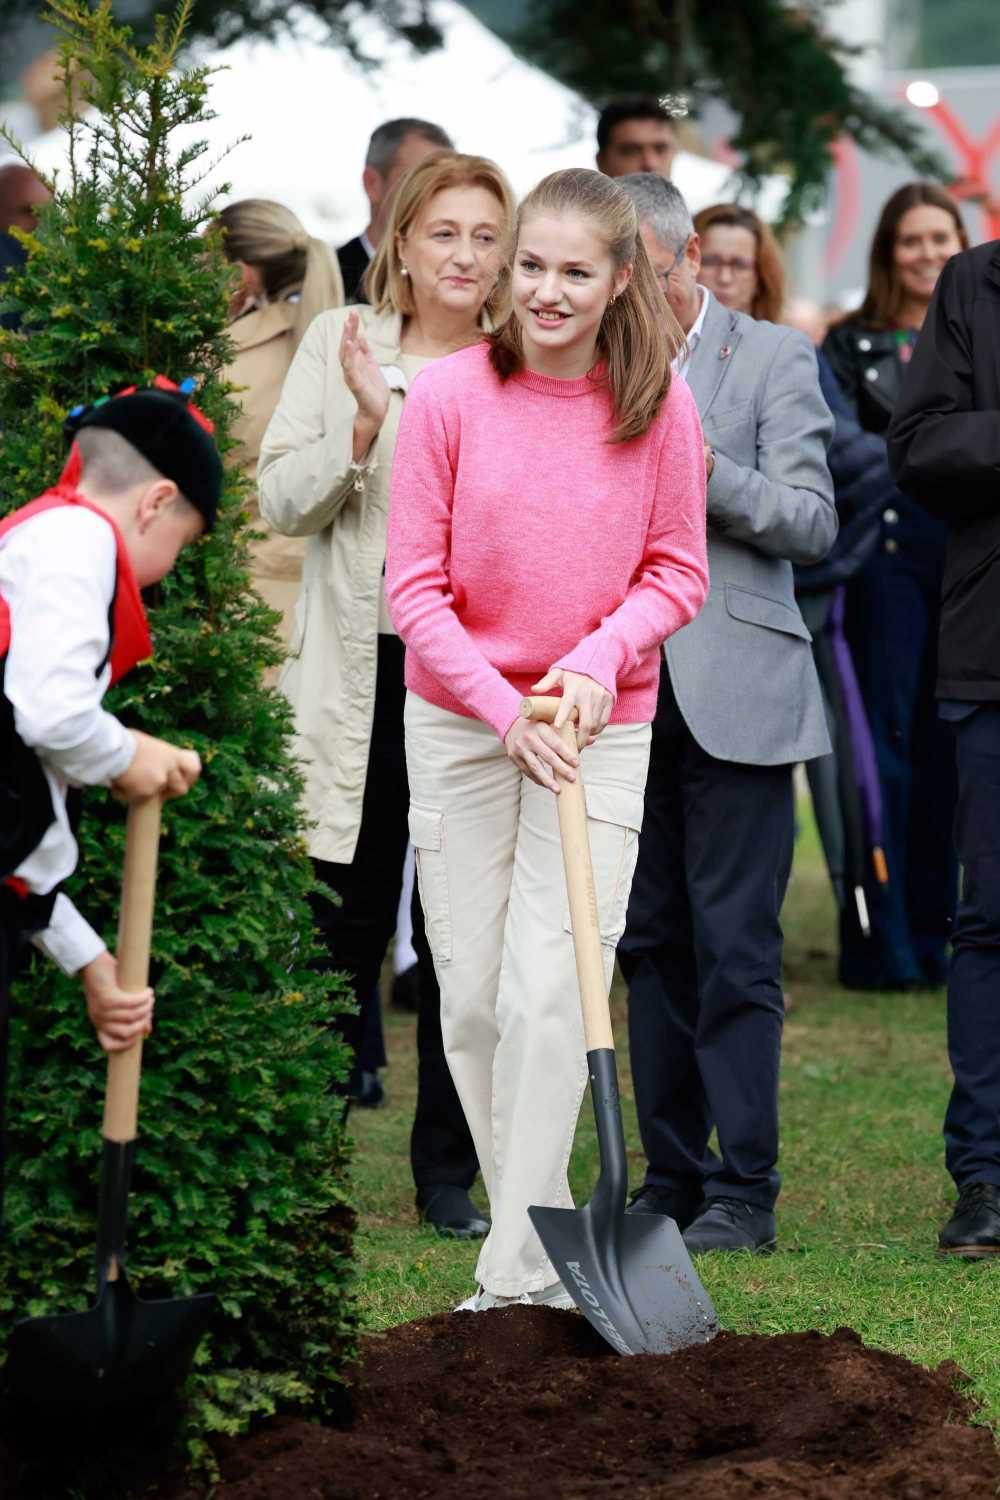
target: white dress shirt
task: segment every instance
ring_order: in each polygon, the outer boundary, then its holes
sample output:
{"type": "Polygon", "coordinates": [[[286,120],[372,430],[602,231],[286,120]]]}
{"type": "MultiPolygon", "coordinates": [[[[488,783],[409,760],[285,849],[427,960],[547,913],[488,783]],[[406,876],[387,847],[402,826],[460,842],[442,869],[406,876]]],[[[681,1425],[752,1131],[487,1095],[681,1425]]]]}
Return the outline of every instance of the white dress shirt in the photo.
{"type": "Polygon", "coordinates": [[[709,304],[709,294],[707,288],[698,283],[698,288],[701,299],[699,311],[694,323],[686,336],[687,351],[681,364],[675,359],[672,366],[674,373],[684,376],[689,362],[694,353],[701,338],[709,304]]]}
{"type": "MultiPolygon", "coordinates": [[[[69,785],[108,784],[127,769],[134,755],[134,741],[123,725],[100,705],[110,680],[110,664],[97,671],[109,648],[109,609],[114,595],[117,563],[115,538],[110,524],[92,511],[81,507],[58,507],[22,523],[0,538],[0,592],[10,611],[11,633],[4,685],[19,736],[39,756],[50,790],[55,817],[39,844],[14,872],[33,894],[47,895],[73,872],[77,861],[77,847],[66,812],[66,792],[69,785]]],[[[64,894],[58,894],[49,928],[34,935],[33,942],[67,973],[75,973],[104,950],[105,945],[64,894]]]]}

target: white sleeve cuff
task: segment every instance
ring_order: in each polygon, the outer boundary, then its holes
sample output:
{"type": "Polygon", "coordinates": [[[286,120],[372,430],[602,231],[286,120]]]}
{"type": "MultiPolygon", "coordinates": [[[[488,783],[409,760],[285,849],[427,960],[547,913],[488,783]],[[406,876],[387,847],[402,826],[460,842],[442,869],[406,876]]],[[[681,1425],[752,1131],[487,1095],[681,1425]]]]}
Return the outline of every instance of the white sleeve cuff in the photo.
{"type": "Polygon", "coordinates": [[[66,780],[79,785],[108,785],[127,770],[134,757],[136,745],[133,735],[112,714],[100,709],[95,715],[93,731],[84,742],[65,749],[39,748],[37,752],[43,761],[66,780]]]}
{"type": "Polygon", "coordinates": [[[61,893],[57,896],[49,926],[33,935],[32,942],[68,975],[73,975],[105,951],[106,945],[80,914],[66,896],[61,893]]]}

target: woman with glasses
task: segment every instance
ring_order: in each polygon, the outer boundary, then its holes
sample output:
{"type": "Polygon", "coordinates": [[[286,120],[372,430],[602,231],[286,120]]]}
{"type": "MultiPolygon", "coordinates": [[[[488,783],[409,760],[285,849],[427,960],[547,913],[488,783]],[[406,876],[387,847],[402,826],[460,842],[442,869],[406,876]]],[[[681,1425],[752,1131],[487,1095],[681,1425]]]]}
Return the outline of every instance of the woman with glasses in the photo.
{"type": "Polygon", "coordinates": [[[701,242],[701,261],[700,280],[724,306],[759,320],[778,322],[783,304],[785,275],[780,249],[771,230],[752,210],[732,203],[720,203],[707,208],[694,216],[694,225],[701,242]]]}

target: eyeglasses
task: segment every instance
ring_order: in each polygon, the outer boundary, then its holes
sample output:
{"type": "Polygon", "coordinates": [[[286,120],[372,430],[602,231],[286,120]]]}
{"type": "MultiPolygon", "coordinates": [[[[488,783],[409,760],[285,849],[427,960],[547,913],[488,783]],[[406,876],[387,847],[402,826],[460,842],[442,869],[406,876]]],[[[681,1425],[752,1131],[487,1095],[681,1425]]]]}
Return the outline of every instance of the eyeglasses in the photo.
{"type": "Polygon", "coordinates": [[[680,248],[675,256],[671,265],[666,271],[656,270],[655,274],[662,287],[666,290],[672,277],[677,269],[686,252],[687,246],[686,242],[680,248]]]}
{"type": "Polygon", "coordinates": [[[743,257],[726,257],[716,254],[707,254],[702,256],[701,265],[703,270],[719,272],[726,269],[734,276],[743,276],[756,272],[756,262],[743,257]]]}

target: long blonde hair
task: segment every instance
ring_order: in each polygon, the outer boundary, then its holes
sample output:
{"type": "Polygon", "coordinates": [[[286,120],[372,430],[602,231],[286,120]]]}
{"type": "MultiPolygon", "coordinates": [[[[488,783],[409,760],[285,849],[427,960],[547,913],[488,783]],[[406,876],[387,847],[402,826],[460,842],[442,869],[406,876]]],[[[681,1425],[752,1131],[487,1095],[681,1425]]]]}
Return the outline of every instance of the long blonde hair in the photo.
{"type": "Polygon", "coordinates": [[[246,262],[260,271],[267,300],[274,302],[299,294],[291,330],[293,351],[314,317],[326,310],[344,305],[344,289],[337,257],[325,242],[309,235],[296,215],[281,203],[263,199],[243,199],[228,205],[218,214],[223,232],[223,250],[229,260],[246,262]]]}
{"type": "MultiPolygon", "coordinates": [[[[394,196],[388,221],[380,245],[364,277],[363,286],[371,304],[377,312],[396,311],[405,317],[414,314],[415,308],[411,283],[403,273],[399,242],[404,240],[425,206],[436,193],[446,188],[479,187],[494,195],[501,207],[501,244],[508,238],[514,218],[514,201],[512,191],[502,171],[488,158],[444,150],[427,155],[403,178],[394,196]]],[[[492,318],[505,316],[508,304],[508,275],[504,265],[497,283],[486,300],[485,308],[492,318]]]]}
{"type": "MultiPolygon", "coordinates": [[[[630,265],[633,273],[624,290],[607,307],[597,337],[598,354],[607,362],[607,378],[617,424],[608,441],[623,442],[647,432],[669,392],[672,362],[685,348],[684,336],[661,290],[641,238],[637,211],[629,194],[608,176],[590,169],[574,168],[549,174],[526,196],[519,208],[512,249],[516,247],[523,225],[534,214],[581,215],[593,226],[609,252],[616,272],[630,265]]],[[[492,364],[503,380],[523,367],[524,355],[519,322],[512,314],[490,339],[492,364]]]]}

